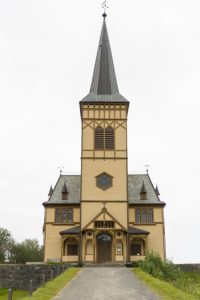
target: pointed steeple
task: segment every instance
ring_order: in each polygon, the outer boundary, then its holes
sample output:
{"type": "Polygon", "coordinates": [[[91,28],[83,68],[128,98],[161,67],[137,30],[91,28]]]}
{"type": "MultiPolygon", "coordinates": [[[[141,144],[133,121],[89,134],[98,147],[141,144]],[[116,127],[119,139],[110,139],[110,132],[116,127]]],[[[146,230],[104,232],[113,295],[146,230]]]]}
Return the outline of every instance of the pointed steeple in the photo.
{"type": "Polygon", "coordinates": [[[123,96],[119,94],[119,91],[115,71],[112,55],[108,34],[106,22],[105,17],[106,19],[106,15],[104,12],[103,17],[103,23],[97,53],[95,65],[92,80],[89,94],[80,102],[116,102],[125,103],[123,102],[129,103],[123,96]]]}
{"type": "Polygon", "coordinates": [[[49,198],[51,195],[52,197],[53,191],[52,185],[51,186],[48,194],[49,198]]]}
{"type": "Polygon", "coordinates": [[[157,185],[156,184],[155,192],[157,196],[160,196],[160,193],[157,185]]]}
{"type": "Polygon", "coordinates": [[[110,45],[107,29],[106,22],[104,17],[102,29],[98,48],[96,60],[93,75],[90,91],[91,92],[93,92],[98,95],[104,95],[119,94],[118,86],[114,67],[112,55],[110,45]]]}

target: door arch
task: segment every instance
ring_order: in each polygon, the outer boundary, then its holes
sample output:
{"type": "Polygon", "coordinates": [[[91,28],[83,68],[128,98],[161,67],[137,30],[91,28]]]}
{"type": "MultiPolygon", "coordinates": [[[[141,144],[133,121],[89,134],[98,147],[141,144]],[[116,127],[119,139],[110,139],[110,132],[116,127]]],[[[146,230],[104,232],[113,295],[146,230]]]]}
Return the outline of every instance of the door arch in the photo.
{"type": "Polygon", "coordinates": [[[107,233],[102,233],[97,236],[97,262],[102,263],[107,262],[111,262],[112,260],[112,236],[107,233]]]}

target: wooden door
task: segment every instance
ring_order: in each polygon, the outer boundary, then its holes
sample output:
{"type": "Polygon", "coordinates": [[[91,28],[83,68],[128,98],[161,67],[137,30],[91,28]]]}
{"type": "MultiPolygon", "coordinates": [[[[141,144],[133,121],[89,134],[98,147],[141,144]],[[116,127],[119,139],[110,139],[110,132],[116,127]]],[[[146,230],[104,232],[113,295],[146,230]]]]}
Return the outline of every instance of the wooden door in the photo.
{"type": "Polygon", "coordinates": [[[111,262],[112,260],[112,238],[109,234],[105,233],[101,233],[97,238],[97,262],[103,263],[106,262],[111,262]]]}

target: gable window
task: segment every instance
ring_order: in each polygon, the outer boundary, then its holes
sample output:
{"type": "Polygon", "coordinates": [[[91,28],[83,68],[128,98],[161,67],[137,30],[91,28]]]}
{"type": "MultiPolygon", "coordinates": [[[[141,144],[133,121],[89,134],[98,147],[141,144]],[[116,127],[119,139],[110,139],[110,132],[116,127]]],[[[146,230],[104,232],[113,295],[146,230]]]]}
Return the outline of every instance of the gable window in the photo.
{"type": "Polygon", "coordinates": [[[102,221],[95,221],[95,228],[103,228],[104,226],[104,222],[102,221]]]}
{"type": "Polygon", "coordinates": [[[153,222],[153,208],[136,208],[135,213],[135,223],[138,224],[152,224],[153,222]]]}
{"type": "Polygon", "coordinates": [[[73,209],[71,208],[56,208],[55,211],[55,223],[58,224],[68,224],[66,223],[70,224],[73,223],[73,209]]]}
{"type": "Polygon", "coordinates": [[[97,126],[95,130],[95,150],[114,150],[115,142],[115,134],[114,129],[110,126],[109,126],[105,129],[104,130],[101,126],[97,126]]]}

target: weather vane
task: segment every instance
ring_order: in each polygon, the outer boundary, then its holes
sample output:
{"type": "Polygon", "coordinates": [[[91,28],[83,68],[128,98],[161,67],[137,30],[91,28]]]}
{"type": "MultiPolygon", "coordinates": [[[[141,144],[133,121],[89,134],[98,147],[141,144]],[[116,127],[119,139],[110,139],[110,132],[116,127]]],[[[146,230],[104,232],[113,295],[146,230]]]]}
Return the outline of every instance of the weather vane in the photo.
{"type": "Polygon", "coordinates": [[[103,1],[102,5],[103,11],[104,9],[103,15],[104,19],[107,15],[106,12],[108,8],[107,4],[107,0],[103,1]]]}
{"type": "Polygon", "coordinates": [[[147,174],[148,174],[150,166],[151,165],[145,165],[146,170],[147,174]]]}
{"type": "Polygon", "coordinates": [[[64,168],[63,166],[58,166],[59,172],[60,170],[60,175],[62,175],[62,170],[63,172],[64,168]]]}

